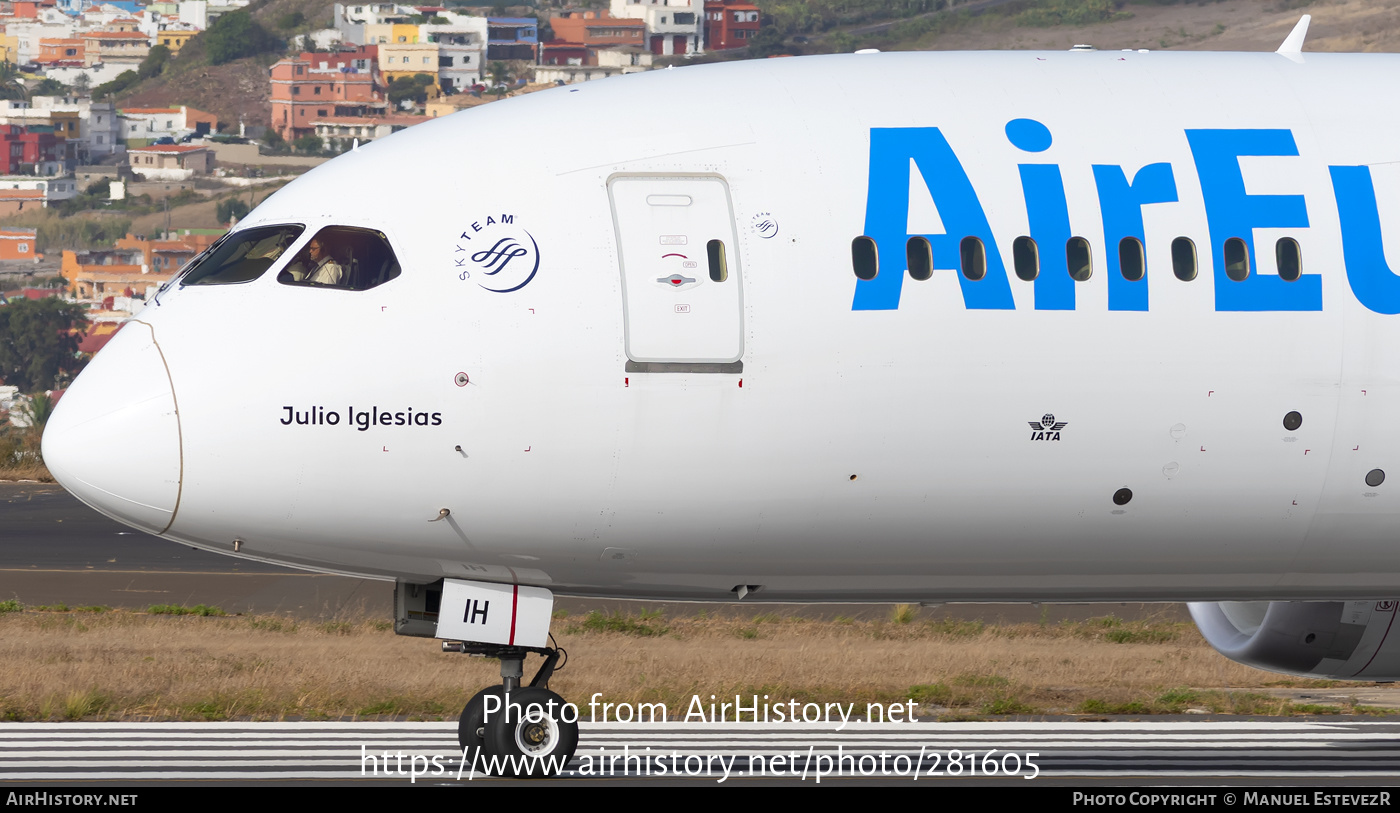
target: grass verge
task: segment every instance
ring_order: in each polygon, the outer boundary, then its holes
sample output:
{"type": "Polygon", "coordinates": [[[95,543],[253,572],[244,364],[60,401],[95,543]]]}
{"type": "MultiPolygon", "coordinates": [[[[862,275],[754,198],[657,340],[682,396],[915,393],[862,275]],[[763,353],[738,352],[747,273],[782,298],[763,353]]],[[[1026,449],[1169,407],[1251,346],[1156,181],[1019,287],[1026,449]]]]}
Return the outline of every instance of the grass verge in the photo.
{"type": "MultiPolygon", "coordinates": [[[[1333,687],[1335,682],[1286,679],[1224,660],[1186,624],[1162,621],[1127,622],[1110,616],[1078,623],[982,624],[892,616],[878,620],[814,620],[774,614],[670,616],[648,611],[637,613],[597,613],[556,619],[554,632],[571,657],[551,687],[586,710],[588,702],[663,703],[672,719],[681,718],[692,703],[768,697],[768,702],[855,704],[859,717],[869,704],[917,703],[918,714],[946,720],[1063,713],[1096,716],[1198,713],[1289,716],[1389,714],[1354,701],[1297,703],[1265,694],[1270,687],[1333,687]]],[[[34,610],[13,599],[0,604],[0,720],[105,720],[454,719],[470,694],[499,680],[496,662],[443,655],[435,641],[394,636],[386,619],[340,619],[299,623],[281,616],[232,616],[214,607],[159,605],[147,613],[91,608],[34,610]]]]}

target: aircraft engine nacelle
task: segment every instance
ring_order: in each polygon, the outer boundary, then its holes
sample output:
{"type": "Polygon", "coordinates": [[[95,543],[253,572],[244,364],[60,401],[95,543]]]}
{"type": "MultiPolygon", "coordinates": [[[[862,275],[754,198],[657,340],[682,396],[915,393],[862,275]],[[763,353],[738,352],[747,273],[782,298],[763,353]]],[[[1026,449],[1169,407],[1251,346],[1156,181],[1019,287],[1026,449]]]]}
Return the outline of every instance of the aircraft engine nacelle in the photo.
{"type": "Polygon", "coordinates": [[[1399,601],[1362,601],[1302,602],[1240,602],[1190,603],[1190,613],[1206,640],[1220,653],[1237,662],[1275,672],[1329,679],[1400,680],[1400,629],[1393,632],[1399,601]]]}

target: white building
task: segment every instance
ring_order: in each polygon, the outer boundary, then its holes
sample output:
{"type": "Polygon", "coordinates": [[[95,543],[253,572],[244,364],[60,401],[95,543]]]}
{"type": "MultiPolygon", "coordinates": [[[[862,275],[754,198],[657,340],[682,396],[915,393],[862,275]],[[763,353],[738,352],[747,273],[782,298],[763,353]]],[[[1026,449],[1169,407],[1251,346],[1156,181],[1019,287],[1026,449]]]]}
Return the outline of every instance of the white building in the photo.
{"type": "Polygon", "coordinates": [[[164,137],[179,138],[199,131],[201,124],[212,133],[213,127],[208,125],[209,115],[183,105],[175,108],[125,108],[119,111],[122,137],[125,140],[139,139],[154,140],[164,137]]]}
{"type": "Polygon", "coordinates": [[[443,24],[424,24],[419,27],[421,41],[438,44],[439,49],[438,74],[440,87],[460,90],[481,81],[489,30],[486,17],[475,17],[448,12],[443,14],[450,22],[443,24]]]}
{"type": "Polygon", "coordinates": [[[44,70],[44,76],[55,80],[65,85],[72,86],[80,74],[88,77],[88,88],[92,89],[113,80],[122,73],[131,69],[130,64],[111,62],[106,62],[84,67],[57,67],[44,70]]]}
{"type": "Polygon", "coordinates": [[[84,8],[81,16],[84,28],[90,28],[106,26],[119,19],[134,18],[134,13],[116,6],[108,4],[91,4],[84,8]]]}
{"type": "Polygon", "coordinates": [[[383,2],[368,2],[364,3],[334,4],[334,13],[338,20],[343,19],[350,24],[380,24],[394,22],[405,22],[417,12],[410,7],[383,2]]]}
{"type": "Polygon", "coordinates": [[[36,96],[31,99],[32,108],[39,111],[78,112],[80,122],[80,131],[76,143],[76,158],[81,164],[99,160],[104,157],[123,154],[125,149],[122,143],[122,128],[114,104],[110,102],[93,102],[89,97],[69,96],[36,96]]]}
{"type": "Polygon", "coordinates": [[[39,57],[41,51],[39,43],[41,39],[59,39],[74,38],[78,29],[78,23],[60,15],[61,19],[51,23],[37,22],[10,23],[5,26],[5,34],[17,37],[17,56],[19,64],[26,64],[39,57]]]}
{"type": "Polygon", "coordinates": [[[178,5],[178,20],[183,23],[191,25],[202,30],[207,29],[209,21],[207,0],[181,0],[178,5]]]}
{"type": "Polygon", "coordinates": [[[624,68],[623,73],[631,73],[649,69],[653,66],[654,56],[652,52],[645,49],[632,46],[615,46],[597,50],[598,65],[602,67],[609,67],[624,68]]]}
{"type": "Polygon", "coordinates": [[[653,53],[664,56],[697,53],[703,51],[703,0],[611,0],[610,12],[613,17],[645,20],[647,41],[646,45],[653,53]]]}
{"type": "Polygon", "coordinates": [[[70,199],[78,195],[77,182],[73,176],[65,174],[56,174],[48,177],[40,176],[0,176],[0,190],[37,191],[44,194],[45,207],[52,203],[70,199]]]}
{"type": "Polygon", "coordinates": [[[178,7],[178,16],[179,22],[191,25],[201,30],[205,30],[222,15],[246,7],[252,0],[180,0],[178,7]]]}
{"type": "Polygon", "coordinates": [[[376,139],[383,138],[422,121],[424,117],[387,116],[374,118],[348,117],[329,117],[312,121],[316,136],[322,139],[326,147],[343,151],[352,147],[355,142],[363,144],[376,139]]]}
{"type": "Polygon", "coordinates": [[[475,46],[461,45],[439,44],[438,62],[439,66],[437,74],[440,88],[459,91],[481,82],[484,49],[475,46]]]}
{"type": "Polygon", "coordinates": [[[306,50],[308,37],[318,50],[325,51],[332,50],[343,42],[343,35],[341,31],[335,28],[329,28],[316,30],[304,35],[298,35],[292,39],[294,48],[298,50],[306,50]]]}

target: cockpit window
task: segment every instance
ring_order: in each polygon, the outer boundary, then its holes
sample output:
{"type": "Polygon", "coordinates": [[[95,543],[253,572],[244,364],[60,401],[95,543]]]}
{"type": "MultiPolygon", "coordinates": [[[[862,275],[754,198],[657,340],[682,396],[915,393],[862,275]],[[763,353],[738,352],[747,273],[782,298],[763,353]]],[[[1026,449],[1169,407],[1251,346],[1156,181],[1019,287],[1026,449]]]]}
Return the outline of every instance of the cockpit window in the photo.
{"type": "Polygon", "coordinates": [[[279,282],[290,285],[332,288],[347,290],[368,290],[395,278],[401,274],[400,266],[384,234],[375,230],[337,226],[332,226],[320,230],[278,275],[279,282]]]}
{"type": "Polygon", "coordinates": [[[268,270],[304,230],[304,226],[293,224],[253,228],[229,234],[217,243],[202,257],[193,262],[180,281],[181,285],[208,285],[241,283],[255,280],[268,270]]]}

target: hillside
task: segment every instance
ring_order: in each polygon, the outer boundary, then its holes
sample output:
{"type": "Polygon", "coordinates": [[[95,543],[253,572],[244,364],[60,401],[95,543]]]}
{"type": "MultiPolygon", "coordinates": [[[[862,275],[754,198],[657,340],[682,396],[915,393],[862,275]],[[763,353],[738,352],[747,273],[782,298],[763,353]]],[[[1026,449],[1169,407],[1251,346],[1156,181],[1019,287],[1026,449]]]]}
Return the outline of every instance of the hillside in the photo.
{"type": "MultiPolygon", "coordinates": [[[[1132,48],[1192,50],[1274,50],[1303,13],[1314,15],[1306,49],[1317,51],[1400,51],[1400,4],[1392,0],[1223,0],[1216,2],[1154,2],[1115,4],[1104,0],[1036,0],[1032,2],[973,2],[960,4],[980,11],[949,10],[881,22],[874,11],[848,12],[821,21],[813,7],[845,8],[841,3],[792,3],[781,0],[762,3],[769,18],[788,31],[782,50],[792,53],[846,51],[861,47],[901,50],[1065,49],[1079,42],[1105,49],[1132,48]],[[1077,20],[1096,16],[1110,19],[1088,24],[1045,25],[1054,20],[1077,20]]],[[[264,54],[217,66],[209,66],[198,38],[161,75],[115,97],[123,107],[187,104],[216,114],[229,130],[235,129],[241,116],[247,125],[267,125],[269,115],[267,69],[281,54],[264,54]]],[[[323,0],[259,0],[252,5],[254,18],[283,40],[330,23],[330,4],[323,0]],[[298,12],[305,23],[283,27],[298,12]]]]}
{"type": "Polygon", "coordinates": [[[995,11],[976,17],[958,15],[942,30],[882,43],[879,47],[894,50],[1066,49],[1077,43],[1088,43],[1102,49],[1135,48],[1186,50],[1275,50],[1304,12],[1313,16],[1305,50],[1339,52],[1400,50],[1400,4],[1383,0],[1318,0],[1314,3],[1282,0],[1226,0],[1219,2],[1164,4],[1126,4],[1117,9],[1121,18],[1087,25],[1063,25],[1051,27],[1017,24],[1017,13],[995,11]]]}
{"type": "MultiPolygon", "coordinates": [[[[150,107],[185,104],[217,115],[226,132],[236,131],[240,117],[248,126],[267,125],[270,117],[268,67],[291,52],[290,42],[297,35],[332,26],[332,2],[328,0],[255,0],[249,7],[255,20],[284,44],[283,49],[214,66],[208,63],[202,36],[191,41],[178,57],[172,59],[161,76],[145,80],[112,98],[122,107],[150,107]]],[[[506,7],[507,14],[520,15],[532,13],[527,7],[506,7]]]]}
{"type": "MultiPolygon", "coordinates": [[[[236,131],[240,116],[248,126],[269,124],[268,67],[283,56],[282,52],[264,54],[237,60],[218,66],[209,65],[201,39],[197,38],[187,45],[184,51],[170,62],[162,75],[145,81],[114,97],[120,107],[149,107],[185,104],[217,115],[227,131],[236,131]]],[[[331,26],[331,4],[325,0],[256,0],[250,7],[255,20],[275,36],[285,41],[307,31],[331,26]],[[301,25],[282,27],[298,12],[304,21],[301,25]]]]}

